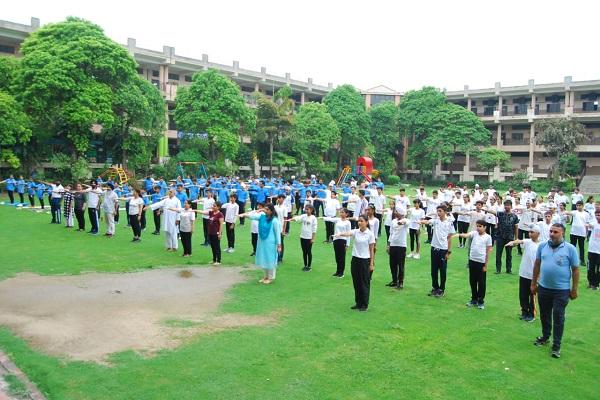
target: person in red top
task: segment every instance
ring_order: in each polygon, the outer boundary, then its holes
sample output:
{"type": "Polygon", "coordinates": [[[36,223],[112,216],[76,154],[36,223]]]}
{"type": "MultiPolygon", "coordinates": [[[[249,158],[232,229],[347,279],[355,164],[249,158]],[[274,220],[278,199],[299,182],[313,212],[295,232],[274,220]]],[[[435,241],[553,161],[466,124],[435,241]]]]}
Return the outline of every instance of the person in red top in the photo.
{"type": "Polygon", "coordinates": [[[220,243],[224,219],[224,215],[220,211],[222,205],[220,201],[216,201],[210,210],[196,210],[197,213],[206,214],[209,216],[208,223],[208,237],[212,252],[213,258],[212,265],[220,265],[221,259],[221,252],[220,243]]]}

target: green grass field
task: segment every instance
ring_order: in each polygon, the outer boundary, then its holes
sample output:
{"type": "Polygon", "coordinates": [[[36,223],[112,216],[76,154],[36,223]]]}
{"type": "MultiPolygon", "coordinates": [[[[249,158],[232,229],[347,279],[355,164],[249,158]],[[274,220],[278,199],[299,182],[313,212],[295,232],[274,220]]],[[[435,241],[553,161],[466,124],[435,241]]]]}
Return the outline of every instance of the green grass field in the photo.
{"type": "MultiPolygon", "coordinates": [[[[0,346],[50,399],[456,399],[600,399],[598,373],[600,350],[600,293],[586,289],[585,270],[581,273],[580,298],[569,305],[561,360],[551,359],[548,347],[538,348],[531,343],[540,333],[539,319],[529,324],[519,320],[518,275],[487,275],[486,310],[468,309],[464,304],[470,297],[466,267],[466,249],[455,249],[448,267],[447,295],[440,299],[425,296],[430,288],[429,246],[425,244],[422,260],[408,259],[404,291],[384,287],[390,279],[387,256],[382,246],[377,255],[368,313],[352,312],[353,290],[348,266],[346,279],[331,278],[335,270],[332,246],[323,244],[324,228],[321,224],[314,249],[313,272],[303,273],[297,224],[287,239],[285,257],[274,284],[265,287],[252,279],[231,289],[221,311],[251,314],[277,313],[279,320],[275,325],[237,329],[196,337],[177,349],[165,351],[149,359],[128,351],[112,356],[112,366],[54,358],[38,352],[3,327],[0,331],[0,346]]],[[[201,246],[201,233],[195,233],[193,258],[163,251],[163,238],[144,233],[142,244],[130,244],[131,232],[120,224],[115,239],[95,237],[49,224],[50,216],[0,205],[0,276],[4,279],[24,271],[46,275],[82,273],[88,271],[121,272],[182,265],[203,265],[211,260],[210,250],[201,246]]],[[[236,253],[223,255],[223,268],[251,263],[248,224],[237,228],[236,253]]],[[[514,257],[516,271],[521,257],[514,257]]]]}

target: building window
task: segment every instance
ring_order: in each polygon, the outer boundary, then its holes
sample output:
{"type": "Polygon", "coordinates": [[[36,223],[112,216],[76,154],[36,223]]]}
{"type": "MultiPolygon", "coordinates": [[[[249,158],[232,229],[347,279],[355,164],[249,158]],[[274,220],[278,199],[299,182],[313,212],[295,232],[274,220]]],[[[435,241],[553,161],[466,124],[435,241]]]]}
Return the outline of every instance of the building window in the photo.
{"type": "Polygon", "coordinates": [[[152,76],[155,77],[159,77],[159,71],[155,70],[152,70],[152,76]]]}
{"type": "Polygon", "coordinates": [[[143,75],[144,73],[144,69],[140,67],[141,68],[136,68],[137,73],[143,75]]]}
{"type": "Polygon", "coordinates": [[[598,102],[596,101],[585,101],[587,102],[583,102],[583,111],[589,111],[587,112],[594,111],[598,111],[598,102]]]}
{"type": "Polygon", "coordinates": [[[514,107],[514,113],[517,115],[523,115],[527,114],[527,104],[515,104],[514,107]]]}
{"type": "Polygon", "coordinates": [[[5,45],[0,45],[0,52],[2,53],[15,54],[15,46],[5,45]]]}
{"type": "Polygon", "coordinates": [[[187,75],[186,74],[184,78],[185,82],[192,82],[192,76],[187,75]]]}
{"type": "Polygon", "coordinates": [[[371,101],[370,105],[372,106],[385,102],[394,102],[395,97],[392,95],[388,95],[372,94],[371,97],[371,101]]]}
{"type": "Polygon", "coordinates": [[[475,114],[479,113],[478,112],[478,108],[475,106],[473,107],[471,107],[471,112],[473,112],[475,114]]]}
{"type": "Polygon", "coordinates": [[[524,136],[522,132],[512,132],[511,136],[513,141],[523,141],[523,136],[524,136]]]}
{"type": "Polygon", "coordinates": [[[170,114],[169,116],[168,114],[168,129],[171,130],[177,130],[176,124],[174,120],[174,116],[170,114]]]}
{"type": "Polygon", "coordinates": [[[152,79],[151,82],[154,86],[160,90],[160,82],[158,80],[154,79],[152,79]]]}
{"type": "Polygon", "coordinates": [[[484,109],[484,116],[493,116],[495,109],[495,107],[493,106],[485,106],[484,109]]]}
{"type": "Polygon", "coordinates": [[[550,103],[546,104],[546,109],[547,113],[559,113],[561,112],[560,108],[560,103],[550,103]]]}
{"type": "Polygon", "coordinates": [[[168,79],[171,80],[179,81],[180,77],[179,74],[171,73],[168,74],[168,79]]]}

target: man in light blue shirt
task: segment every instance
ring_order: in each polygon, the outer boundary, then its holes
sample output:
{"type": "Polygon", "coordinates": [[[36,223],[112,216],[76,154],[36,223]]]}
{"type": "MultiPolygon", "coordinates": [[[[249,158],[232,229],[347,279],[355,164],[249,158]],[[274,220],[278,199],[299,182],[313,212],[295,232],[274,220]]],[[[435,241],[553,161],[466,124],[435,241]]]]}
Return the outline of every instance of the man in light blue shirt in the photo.
{"type": "Polygon", "coordinates": [[[24,204],[24,192],[25,194],[26,183],[22,175],[20,175],[18,180],[16,182],[17,192],[19,196],[20,200],[20,204],[24,204]]]}
{"type": "Polygon", "coordinates": [[[579,258],[576,248],[564,240],[565,226],[556,222],[550,229],[550,239],[545,243],[540,244],[537,251],[531,286],[531,291],[534,296],[538,292],[538,301],[540,309],[540,318],[542,326],[542,336],[536,338],[534,345],[541,346],[549,343],[550,335],[553,334],[552,357],[560,359],[560,349],[565,319],[565,309],[570,299],[576,299],[579,279],[579,258]]]}

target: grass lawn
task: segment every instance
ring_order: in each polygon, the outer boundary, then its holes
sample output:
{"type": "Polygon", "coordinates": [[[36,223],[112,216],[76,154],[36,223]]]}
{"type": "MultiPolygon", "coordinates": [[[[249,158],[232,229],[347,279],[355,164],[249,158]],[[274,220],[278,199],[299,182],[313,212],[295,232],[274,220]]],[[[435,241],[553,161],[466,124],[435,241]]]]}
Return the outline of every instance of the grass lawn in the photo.
{"type": "MultiPolygon", "coordinates": [[[[466,267],[466,249],[455,249],[448,267],[447,295],[442,299],[430,298],[429,245],[425,245],[421,260],[408,259],[404,291],[384,287],[390,279],[387,256],[382,245],[377,255],[368,313],[352,312],[353,294],[348,255],[346,279],[331,278],[335,270],[333,248],[324,244],[324,227],[321,221],[314,249],[313,272],[303,273],[297,224],[286,241],[285,260],[273,285],[266,287],[252,279],[231,289],[221,311],[250,314],[277,313],[281,317],[275,325],[236,329],[193,338],[175,350],[166,350],[149,359],[128,351],[112,356],[112,367],[51,357],[30,348],[26,342],[0,327],[0,345],[49,399],[472,399],[600,399],[598,372],[600,349],[600,293],[586,289],[585,270],[581,273],[580,298],[569,305],[561,360],[551,359],[548,348],[533,347],[532,340],[541,333],[539,320],[529,324],[518,320],[518,275],[487,275],[486,310],[468,309],[464,304],[470,297],[466,267]]],[[[121,272],[157,267],[205,264],[211,260],[210,250],[201,246],[201,233],[195,233],[193,258],[164,252],[162,239],[146,231],[141,244],[130,244],[131,231],[118,224],[116,238],[95,237],[49,224],[50,215],[0,206],[0,277],[4,279],[24,271],[46,275],[82,273],[86,271],[121,272]]],[[[223,255],[223,268],[251,263],[249,224],[237,227],[236,253],[223,255]]],[[[520,257],[513,258],[517,272],[520,257]]]]}

